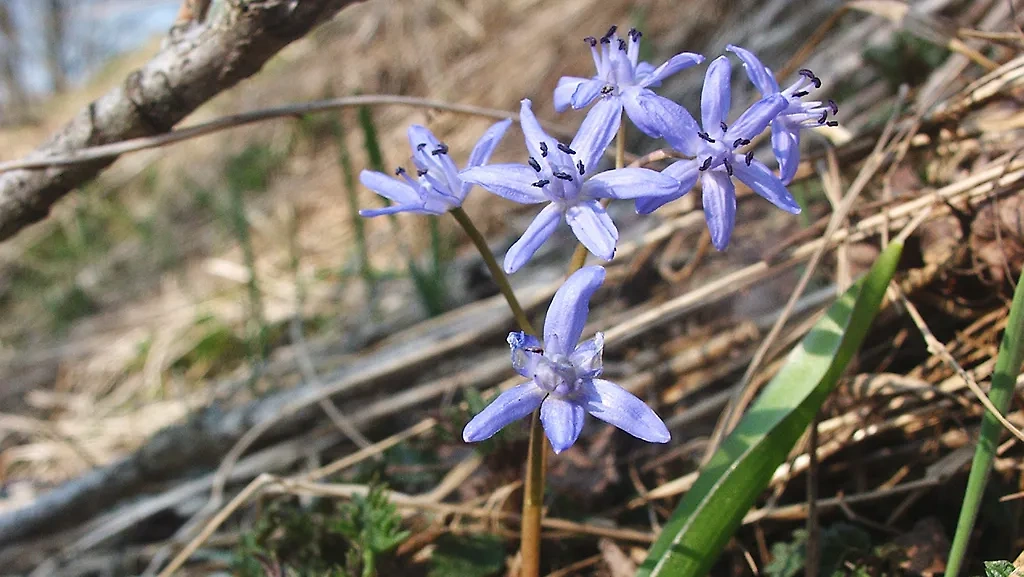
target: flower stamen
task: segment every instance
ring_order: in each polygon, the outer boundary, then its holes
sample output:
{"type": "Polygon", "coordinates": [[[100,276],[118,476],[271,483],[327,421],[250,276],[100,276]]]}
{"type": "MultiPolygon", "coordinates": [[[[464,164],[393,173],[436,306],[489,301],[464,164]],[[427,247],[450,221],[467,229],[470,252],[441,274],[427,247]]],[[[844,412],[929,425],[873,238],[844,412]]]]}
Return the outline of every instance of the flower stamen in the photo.
{"type": "Polygon", "coordinates": [[[754,151],[752,150],[747,152],[745,156],[745,165],[750,166],[754,156],[754,151]]]}
{"type": "Polygon", "coordinates": [[[542,179],[535,182],[531,185],[538,188],[542,188],[550,183],[550,181],[546,179],[542,179]]]}
{"type": "Polygon", "coordinates": [[[570,155],[575,155],[577,152],[573,150],[568,146],[564,144],[559,142],[556,147],[563,152],[570,155]]]}
{"type": "Polygon", "coordinates": [[[528,160],[529,164],[535,171],[539,173],[542,169],[539,163],[534,157],[530,156],[528,160]]]}
{"type": "Polygon", "coordinates": [[[700,171],[705,171],[709,169],[711,165],[713,159],[710,155],[702,164],[699,168],[700,171]]]}
{"type": "Polygon", "coordinates": [[[448,146],[443,143],[439,143],[439,146],[432,151],[431,150],[431,154],[435,156],[442,154],[447,154],[449,150],[448,146]]]}
{"type": "Polygon", "coordinates": [[[572,175],[565,172],[560,171],[556,171],[552,173],[554,177],[561,179],[561,180],[572,181],[573,179],[572,175]]]}
{"type": "Polygon", "coordinates": [[[548,147],[547,143],[542,141],[539,145],[539,149],[541,150],[541,155],[546,158],[548,155],[549,150],[548,147]]]}
{"type": "Polygon", "coordinates": [[[714,143],[717,141],[711,137],[708,133],[698,131],[697,134],[700,138],[708,142],[709,143],[714,143]]]}
{"type": "Polygon", "coordinates": [[[585,168],[584,164],[582,160],[578,160],[577,164],[576,166],[578,170],[580,175],[583,175],[585,171],[585,168]]]}

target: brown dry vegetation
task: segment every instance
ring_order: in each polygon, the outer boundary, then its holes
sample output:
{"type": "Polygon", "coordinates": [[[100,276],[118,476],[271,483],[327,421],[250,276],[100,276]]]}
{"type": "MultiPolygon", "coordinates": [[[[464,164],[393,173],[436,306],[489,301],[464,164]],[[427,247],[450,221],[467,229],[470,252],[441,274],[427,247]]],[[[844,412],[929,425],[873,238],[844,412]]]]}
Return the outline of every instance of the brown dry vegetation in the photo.
{"type": "MultiPolygon", "coordinates": [[[[463,387],[491,387],[509,377],[501,333],[512,325],[498,300],[468,301],[494,293],[454,222],[441,218],[441,234],[457,255],[446,279],[452,311],[430,321],[407,274],[406,257],[427,260],[431,232],[423,218],[374,219],[366,227],[371,264],[383,279],[374,287],[359,276],[357,242],[334,141],[325,123],[278,120],[123,157],[95,184],[62,202],[50,218],[0,245],[0,514],[33,504],[50,489],[154,445],[154,434],[210,407],[231,417],[263,397],[356,384],[332,397],[342,416],[311,410],[289,428],[262,434],[225,487],[229,498],[263,471],[292,477],[250,497],[196,558],[196,575],[226,565],[214,552],[231,550],[272,494],[324,495],[343,500],[364,490],[366,471],[353,469],[391,446],[388,437],[412,426],[419,440],[402,441],[409,453],[429,451],[429,462],[378,462],[414,534],[395,561],[423,573],[440,535],[484,531],[502,535],[513,562],[522,439],[513,433],[483,457],[454,441],[466,415],[451,412],[463,387]],[[250,271],[230,222],[226,166],[245,153],[263,160],[245,166],[267,185],[244,196],[256,262],[250,271]],[[254,322],[246,280],[255,272],[271,349],[267,363],[257,362],[245,344],[254,322]],[[375,448],[355,453],[365,439],[335,425],[350,418],[375,448]],[[403,481],[409,470],[426,475],[429,487],[403,481]],[[397,367],[382,376],[366,375],[387,362],[397,367]],[[329,474],[316,468],[337,460],[344,464],[329,474]]],[[[933,212],[912,240],[898,280],[940,340],[975,379],[986,384],[1005,319],[1008,296],[1024,259],[1020,102],[1021,38],[1013,33],[1006,2],[930,2],[903,26],[877,16],[848,12],[794,65],[814,68],[840,106],[841,127],[813,136],[794,192],[809,209],[799,219],[773,213],[758,198],[743,197],[733,244],[725,253],[708,252],[693,194],[646,220],[622,210],[623,242],[596,303],[592,329],[609,331],[609,373],[653,403],[673,428],[669,448],[646,447],[592,421],[579,445],[552,463],[548,571],[580,565],[561,574],[620,575],[642,552],[690,482],[731,389],[786,301],[834,206],[866,164],[885,157],[830,245],[792,319],[753,380],[763,383],[837,289],[868,267],[885,241],[928,205],[933,212]],[[940,47],[959,26],[960,36],[1001,70],[940,47]],[[870,154],[889,119],[896,136],[880,154],[870,154]],[[970,29],[1010,33],[1004,38],[972,39],[970,29]],[[906,107],[893,115],[899,84],[907,85],[906,107]],[[823,151],[835,144],[834,168],[823,151]]],[[[374,0],[353,7],[282,53],[258,75],[197,111],[188,123],[261,107],[356,93],[406,94],[508,110],[530,96],[540,117],[572,129],[582,116],[554,114],[549,97],[559,75],[588,73],[592,64],[579,38],[615,23],[641,26],[657,62],[682,48],[714,56],[729,42],[748,45],[779,70],[837,7],[825,1],[707,3],[570,1],[374,0]]],[[[873,548],[856,561],[869,573],[941,571],[982,409],[954,371],[925,349],[920,332],[900,306],[889,305],[848,378],[823,412],[819,448],[823,524],[846,522],[906,555],[873,548]]],[[[170,473],[129,486],[120,501],[88,514],[53,515],[54,528],[0,547],[0,574],[21,574],[41,565],[45,574],[135,573],[181,549],[225,502],[201,509],[220,477],[209,475],[246,428],[265,422],[253,417],[170,473]],[[143,516],[138,504],[160,504],[143,516]]],[[[806,447],[803,443],[736,538],[715,572],[740,575],[765,567],[805,516],[806,447]]],[[[463,115],[383,106],[373,112],[387,164],[406,163],[406,125],[424,122],[462,159],[489,121],[463,115]]],[[[973,559],[1015,555],[1022,548],[1019,502],[996,500],[1023,489],[1019,446],[1011,438],[1001,448],[993,494],[973,559]]],[[[73,96],[40,105],[42,125],[0,133],[4,160],[22,156],[73,112],[146,58],[138,53],[121,60],[73,96]]],[[[466,207],[495,247],[506,248],[534,211],[475,191],[466,207]]],[[[565,263],[565,250],[512,279],[540,313],[565,263]]],[[[367,163],[358,122],[352,110],[339,113],[357,170],[367,163]]],[[[702,72],[690,70],[664,89],[688,105],[695,104],[702,72]]],[[[494,160],[522,160],[521,134],[511,129],[494,160]]],[[[736,75],[735,106],[754,96],[736,75]]],[[[646,153],[658,144],[632,138],[631,152],[646,153]]],[[[377,206],[372,192],[358,190],[360,206],[377,206]]],[[[1024,421],[1018,401],[1009,419],[1019,427],[1024,421]]]]}

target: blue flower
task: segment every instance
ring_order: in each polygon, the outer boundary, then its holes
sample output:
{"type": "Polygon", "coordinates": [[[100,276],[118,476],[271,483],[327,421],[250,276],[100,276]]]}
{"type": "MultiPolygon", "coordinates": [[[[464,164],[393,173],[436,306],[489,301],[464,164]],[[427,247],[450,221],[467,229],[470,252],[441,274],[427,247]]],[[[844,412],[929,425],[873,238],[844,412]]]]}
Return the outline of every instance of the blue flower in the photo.
{"type": "Polygon", "coordinates": [[[681,70],[701,63],[705,58],[698,54],[686,52],[675,55],[657,68],[646,62],[638,62],[640,32],[632,28],[628,33],[629,40],[620,39],[616,33],[617,26],[612,26],[606,34],[599,39],[588,37],[584,39],[590,46],[597,73],[593,78],[561,77],[554,93],[554,104],[557,111],[563,111],[571,105],[574,109],[584,108],[599,97],[615,106],[615,113],[612,117],[616,129],[623,107],[632,122],[645,133],[654,138],[661,137],[661,128],[658,122],[657,110],[668,100],[656,95],[648,87],[660,85],[661,81],[681,70]]]}
{"type": "Polygon", "coordinates": [[[769,95],[751,106],[731,126],[725,123],[730,105],[730,65],[726,56],[714,60],[707,70],[701,98],[703,132],[686,109],[674,103],[664,109],[664,138],[673,148],[693,159],[676,162],[661,172],[676,179],[679,185],[673,193],[659,198],[643,198],[636,201],[637,212],[647,214],[666,203],[685,195],[701,178],[703,206],[713,245],[720,251],[727,247],[734,226],[736,207],[734,176],[761,196],[783,210],[797,215],[801,210],[781,180],[761,162],[753,158],[753,150],[741,155],[735,152],[764,130],[772,119],[788,107],[788,99],[780,94],[769,95]]]}
{"type": "Polygon", "coordinates": [[[839,111],[834,101],[802,101],[812,90],[820,87],[822,81],[809,70],[805,69],[799,70],[800,78],[784,90],[781,90],[771,70],[764,65],[754,54],[738,46],[728,45],[727,49],[739,57],[750,80],[764,97],[781,93],[787,100],[787,106],[771,123],[771,133],[772,147],[780,166],[780,177],[785,184],[789,184],[795,175],[799,162],[800,131],[804,128],[820,125],[836,126],[838,122],[827,119],[830,112],[833,116],[839,111]]]}
{"type": "Polygon", "coordinates": [[[511,348],[512,364],[517,373],[529,380],[502,393],[466,425],[462,436],[466,442],[477,442],[487,439],[509,424],[530,414],[539,406],[541,423],[555,453],[560,453],[573,445],[581,433],[586,412],[647,442],[665,443],[670,440],[670,433],[661,418],[641,400],[616,384],[600,378],[602,370],[603,336],[600,332],[592,339],[579,343],[588,314],[589,299],[604,280],[606,270],[599,266],[587,266],[572,274],[554,295],[545,320],[543,344],[534,336],[519,332],[510,333],[508,340],[511,348]]]}
{"type": "Polygon", "coordinates": [[[521,101],[520,121],[530,155],[529,164],[500,164],[469,168],[460,173],[464,182],[477,184],[497,195],[522,204],[548,203],[504,257],[504,269],[508,274],[519,270],[552,234],[563,217],[579,240],[590,252],[608,261],[614,256],[618,233],[616,227],[598,199],[632,199],[669,194],[679,186],[674,179],[651,170],[639,168],[626,168],[597,173],[596,169],[603,153],[614,136],[616,127],[606,120],[618,111],[599,103],[587,117],[569,145],[561,143],[543,131],[533,113],[529,99],[521,101]]]}
{"type": "MultiPolygon", "coordinates": [[[[441,215],[461,205],[472,186],[460,178],[458,169],[448,154],[448,147],[437,139],[429,129],[420,125],[411,125],[408,130],[408,136],[413,153],[412,159],[418,171],[415,180],[402,166],[395,170],[396,179],[379,172],[364,170],[360,173],[360,181],[363,185],[396,204],[380,209],[359,210],[359,214],[365,218],[401,212],[441,215]]],[[[479,140],[470,155],[467,167],[485,165],[511,123],[510,119],[493,124],[479,140]]]]}

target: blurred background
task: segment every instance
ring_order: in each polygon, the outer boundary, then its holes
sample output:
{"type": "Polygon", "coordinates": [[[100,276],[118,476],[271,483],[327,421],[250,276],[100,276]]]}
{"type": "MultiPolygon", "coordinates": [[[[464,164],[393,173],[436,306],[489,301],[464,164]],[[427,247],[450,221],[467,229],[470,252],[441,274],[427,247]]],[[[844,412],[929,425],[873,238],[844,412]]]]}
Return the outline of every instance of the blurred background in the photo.
{"type": "MultiPolygon", "coordinates": [[[[411,123],[427,124],[461,162],[491,120],[418,108],[377,106],[265,122],[123,157],[97,179],[59,202],[50,217],[0,244],[0,515],[30,504],[46,491],[134,454],[162,429],[189,422],[190,416],[231,413],[274,395],[336,380],[381,350],[395,358],[463,326],[491,322],[493,314],[463,306],[497,293],[481,263],[451,218],[360,219],[355,211],[382,203],[356,179],[363,168],[387,171],[410,161],[405,129],[411,123]]],[[[838,0],[691,2],[667,0],[371,0],[353,5],[270,60],[261,72],[201,107],[183,125],[264,107],[357,94],[400,94],[513,111],[525,96],[559,134],[573,134],[583,113],[553,111],[551,92],[562,75],[590,76],[593,65],[582,37],[603,34],[610,24],[643,30],[642,57],[657,64],[683,49],[717,57],[730,42],[752,49],[775,70],[790,62],[818,29],[826,30],[794,64],[811,69],[824,81],[823,96],[839,102],[841,129],[805,139],[812,151],[878,132],[893,112],[900,84],[920,103],[951,95],[981,74],[968,59],[949,50],[942,35],[965,29],[1012,32],[1011,4],[1003,0],[924,0],[912,3],[914,18],[842,9],[838,0]]],[[[76,113],[158,53],[172,27],[178,26],[182,0],[0,0],[0,160],[21,159],[76,113]]],[[[829,203],[809,167],[792,190],[807,210],[798,218],[777,214],[760,201],[741,202],[735,239],[727,253],[698,252],[698,228],[628,257],[601,314],[609,324],[642,303],[663,301],[758,260],[829,213],[829,203]],[[680,275],[691,259],[701,267],[680,275]]],[[[638,491],[625,462],[646,458],[638,473],[650,487],[693,469],[700,459],[693,446],[713,430],[713,412],[691,417],[670,462],[648,452],[626,457],[627,441],[592,438],[554,472],[553,487],[580,489],[566,510],[577,519],[599,514],[654,530],[648,516],[617,507],[638,491]]],[[[61,575],[140,574],[203,502],[195,494],[85,547],[82,517],[32,541],[0,548],[0,574],[25,574],[59,551],[61,575]],[[99,573],[71,560],[106,559],[99,573]]],[[[464,398],[462,387],[489,387],[509,375],[467,378],[401,411],[383,408],[360,424],[363,434],[377,440],[427,416],[448,415],[433,446],[403,445],[376,469],[392,486],[411,493],[431,488],[463,453],[453,436],[466,416],[445,413],[464,398]]],[[[761,322],[786,301],[797,274],[789,270],[611,356],[611,371],[625,374],[745,322],[761,322]]],[[[375,389],[338,400],[347,415],[420,384],[504,355],[504,323],[433,367],[416,366],[375,389]]],[[[668,416],[694,407],[739,373],[757,339],[747,337],[716,361],[651,389],[668,416]]],[[[475,190],[465,207],[501,256],[536,212],[475,190]]],[[[923,168],[902,168],[891,176],[896,188],[872,198],[888,201],[961,178],[979,155],[976,149],[923,168]]],[[[559,278],[572,246],[565,229],[513,283],[530,295],[559,278]]],[[[209,473],[237,436],[173,472],[125,491],[139,499],[209,473]]],[[[644,243],[650,231],[694,208],[693,194],[650,219],[639,219],[625,203],[612,209],[626,242],[644,243]]],[[[361,442],[345,437],[266,468],[292,472],[352,452],[361,442]]],[[[977,290],[992,308],[1020,267],[979,255],[989,285],[977,290]]],[[[704,66],[679,73],[659,91],[696,111],[704,66]]],[[[222,571],[260,514],[248,512],[207,563],[222,571]]],[[[460,501],[487,495],[516,475],[489,460],[490,476],[461,486],[460,501]]],[[[921,469],[954,448],[923,447],[922,437],[943,432],[914,430],[881,449],[920,441],[921,469]]],[[[513,126],[491,162],[524,162],[522,134],[513,126]]],[[[874,244],[853,244],[843,264],[856,274],[879,252],[874,244]]],[[[756,96],[734,60],[733,116],[756,96]]],[[[924,345],[896,342],[896,372],[922,362],[924,345]]],[[[593,540],[559,550],[560,567],[593,553],[593,540]]],[[[988,57],[1004,63],[1018,47],[1011,43],[980,46],[988,57]]],[[[628,150],[640,155],[665,145],[633,132],[628,150]]],[[[909,534],[928,513],[914,510],[893,532],[909,534]]],[[[828,290],[836,264],[831,259],[811,288],[828,290]]],[[[798,543],[784,524],[768,542],[798,543]]],[[[674,501],[639,510],[661,520],[674,501]]],[[[216,23],[226,0],[213,0],[207,21],[216,23]]],[[[865,486],[894,477],[892,461],[865,486]]],[[[876,527],[865,530],[880,543],[894,536],[876,527]]],[[[945,325],[948,337],[971,319],[953,319],[945,325]]],[[[762,536],[743,535],[770,559],[762,536]]],[[[292,430],[269,436],[267,443],[300,437],[292,430]]],[[[513,541],[499,539],[486,546],[514,552],[513,541]]],[[[927,505],[955,508],[930,493],[927,505]]],[[[373,476],[368,468],[352,474],[363,483],[373,476]]],[[[646,544],[622,545],[635,558],[646,544]]],[[[732,575],[749,570],[739,561],[728,566],[732,575]]],[[[326,422],[319,413],[303,426],[326,422]]]]}

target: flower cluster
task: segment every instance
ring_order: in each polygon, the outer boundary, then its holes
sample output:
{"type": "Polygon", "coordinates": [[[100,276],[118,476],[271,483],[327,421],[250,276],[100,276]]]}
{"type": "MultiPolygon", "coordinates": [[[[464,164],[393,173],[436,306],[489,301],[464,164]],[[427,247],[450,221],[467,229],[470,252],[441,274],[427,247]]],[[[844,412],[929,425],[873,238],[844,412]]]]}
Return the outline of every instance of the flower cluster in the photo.
{"type": "MultiPolygon", "coordinates": [[[[700,105],[700,125],[684,107],[652,91],[673,74],[705,62],[701,55],[683,51],[657,67],[639,59],[641,33],[633,28],[622,38],[614,25],[602,37],[585,37],[596,71],[591,78],[567,76],[560,79],[553,96],[555,110],[590,108],[576,135],[566,144],[547,133],[534,115],[530,99],[521,100],[519,119],[528,153],[526,163],[486,164],[510,123],[508,119],[490,127],[475,146],[464,169],[458,170],[445,145],[423,126],[413,125],[408,132],[416,178],[399,166],[394,178],[378,172],[362,171],[360,182],[393,203],[385,208],[359,211],[364,217],[405,212],[439,215],[461,206],[473,184],[516,203],[545,205],[504,257],[503,271],[510,274],[522,268],[564,220],[581,244],[600,259],[613,259],[619,233],[605,207],[610,200],[633,200],[638,214],[647,214],[689,192],[700,181],[704,213],[713,245],[721,251],[728,247],[736,221],[736,179],[780,209],[797,215],[801,209],[786,187],[795,176],[799,162],[800,133],[804,128],[836,124],[837,105],[831,100],[803,100],[821,86],[821,80],[806,68],[786,89],[781,89],[773,74],[752,52],[731,44],[726,49],[737,57],[761,98],[734,117],[730,116],[732,68],[728,56],[719,56],[706,67],[700,105]],[[613,139],[623,136],[624,114],[643,134],[664,139],[682,158],[660,172],[640,167],[605,169],[602,159],[613,139]],[[778,174],[754,156],[754,140],[769,128],[778,174]]],[[[513,368],[528,381],[505,392],[464,428],[466,442],[480,441],[539,408],[542,425],[556,452],[569,448],[579,436],[586,412],[649,442],[668,442],[670,433],[655,413],[637,398],[611,382],[601,379],[603,335],[580,343],[590,297],[604,279],[603,267],[586,267],[573,274],[554,296],[545,322],[544,342],[522,332],[509,334],[513,368]]]]}

